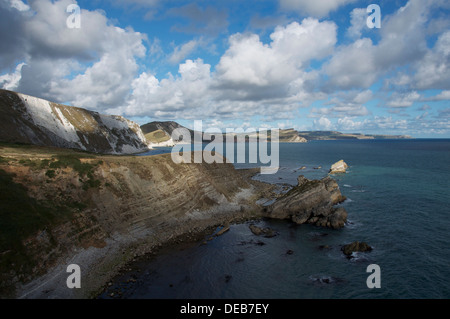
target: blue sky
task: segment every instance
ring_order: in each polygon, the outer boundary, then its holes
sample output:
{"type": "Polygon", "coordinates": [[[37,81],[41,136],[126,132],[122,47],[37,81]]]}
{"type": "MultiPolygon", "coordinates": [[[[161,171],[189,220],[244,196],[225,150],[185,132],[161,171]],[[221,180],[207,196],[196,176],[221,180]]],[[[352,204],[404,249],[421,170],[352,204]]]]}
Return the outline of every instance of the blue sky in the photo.
{"type": "Polygon", "coordinates": [[[221,128],[294,128],[300,130],[333,130],[374,134],[407,134],[417,137],[450,137],[450,4],[444,0],[427,1],[287,0],[206,1],[156,0],[93,0],[89,1],[59,0],[0,0],[0,87],[99,112],[122,115],[141,124],[155,120],[174,120],[191,128],[195,120],[204,120],[204,126],[221,128]],[[368,28],[366,21],[369,4],[378,4],[381,10],[381,28],[368,28]],[[80,28],[69,28],[66,21],[72,15],[66,9],[71,3],[80,6],[80,28]]]}

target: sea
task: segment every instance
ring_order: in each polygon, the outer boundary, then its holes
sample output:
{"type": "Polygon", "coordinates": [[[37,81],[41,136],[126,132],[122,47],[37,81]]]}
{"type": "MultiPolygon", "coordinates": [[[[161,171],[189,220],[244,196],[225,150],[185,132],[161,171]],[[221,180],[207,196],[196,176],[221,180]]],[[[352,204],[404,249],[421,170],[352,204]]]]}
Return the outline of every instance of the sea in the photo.
{"type": "MultiPolygon", "coordinates": [[[[348,213],[348,222],[343,229],[336,230],[308,225],[297,225],[289,221],[264,219],[232,225],[227,233],[203,244],[203,240],[170,248],[155,256],[132,264],[127,271],[115,279],[99,298],[162,299],[394,299],[449,299],[450,293],[450,139],[400,139],[396,140],[357,140],[311,141],[307,143],[283,143],[279,144],[280,168],[275,175],[257,175],[253,178],[283,187],[296,184],[299,174],[313,180],[326,177],[332,164],[342,159],[350,166],[346,174],[333,175],[347,199],[343,204],[348,213]],[[371,252],[355,253],[349,259],[341,250],[341,246],[355,241],[365,242],[373,248],[371,252]],[[274,229],[278,235],[271,238],[256,236],[248,229],[251,224],[274,229]],[[376,273],[379,287],[369,287],[376,273]],[[375,273],[369,265],[377,265],[378,269],[375,273]]],[[[169,148],[162,148],[143,155],[149,156],[159,153],[171,152],[169,148]]],[[[237,169],[251,167],[253,164],[235,164],[237,169]]]]}

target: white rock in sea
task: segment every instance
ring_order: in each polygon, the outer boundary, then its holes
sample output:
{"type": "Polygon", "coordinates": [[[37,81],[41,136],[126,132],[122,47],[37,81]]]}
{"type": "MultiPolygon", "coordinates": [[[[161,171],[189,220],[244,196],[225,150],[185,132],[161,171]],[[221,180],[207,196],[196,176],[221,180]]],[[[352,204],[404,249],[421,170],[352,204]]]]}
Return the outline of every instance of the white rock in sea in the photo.
{"type": "Polygon", "coordinates": [[[343,160],[340,160],[332,165],[330,170],[329,172],[330,174],[339,173],[346,173],[346,168],[347,170],[348,166],[343,160]]]}

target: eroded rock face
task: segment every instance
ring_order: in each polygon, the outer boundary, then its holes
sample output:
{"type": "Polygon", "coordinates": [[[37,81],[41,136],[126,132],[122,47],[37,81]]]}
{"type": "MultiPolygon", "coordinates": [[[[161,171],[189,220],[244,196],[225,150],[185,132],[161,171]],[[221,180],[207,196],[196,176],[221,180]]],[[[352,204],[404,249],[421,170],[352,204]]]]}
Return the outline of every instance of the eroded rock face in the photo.
{"type": "Polygon", "coordinates": [[[298,185],[294,187],[287,193],[267,208],[267,217],[279,219],[289,219],[298,224],[313,224],[319,226],[337,229],[343,227],[347,219],[347,211],[342,207],[334,207],[346,199],[341,193],[338,185],[336,181],[330,177],[326,177],[321,180],[309,180],[303,176],[298,176],[298,185]]]}
{"type": "Polygon", "coordinates": [[[332,165],[329,172],[330,174],[341,173],[346,173],[346,168],[347,170],[348,166],[343,160],[340,160],[332,165]]]}

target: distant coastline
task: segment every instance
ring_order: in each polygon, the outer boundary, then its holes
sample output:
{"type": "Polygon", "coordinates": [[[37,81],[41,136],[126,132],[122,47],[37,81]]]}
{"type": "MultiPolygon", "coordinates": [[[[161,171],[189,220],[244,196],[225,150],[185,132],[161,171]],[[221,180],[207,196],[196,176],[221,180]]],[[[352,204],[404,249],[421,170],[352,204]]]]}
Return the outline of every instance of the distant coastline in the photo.
{"type": "Polygon", "coordinates": [[[413,139],[413,137],[406,135],[397,135],[375,134],[349,133],[343,133],[335,131],[300,131],[298,135],[305,138],[308,140],[333,140],[362,139],[413,139]]]}
{"type": "MultiPolygon", "coordinates": [[[[413,137],[406,135],[369,134],[355,133],[345,133],[334,131],[299,131],[292,128],[287,129],[279,129],[279,143],[305,143],[311,140],[362,140],[385,139],[413,139],[413,137]]],[[[154,121],[141,126],[141,128],[148,142],[155,145],[165,142],[173,143],[171,136],[173,131],[178,128],[187,129],[191,134],[193,136],[194,131],[185,127],[174,121],[167,121],[163,122],[159,121],[154,121]]],[[[238,136],[246,135],[243,137],[247,142],[251,137],[256,139],[260,136],[258,132],[249,132],[251,133],[233,134],[236,142],[238,136]]],[[[204,142],[209,142],[215,138],[211,134],[202,134],[204,142]]],[[[228,136],[228,134],[223,133],[224,141],[228,136]]],[[[269,130],[268,135],[268,139],[270,140],[271,135],[269,130]]]]}

